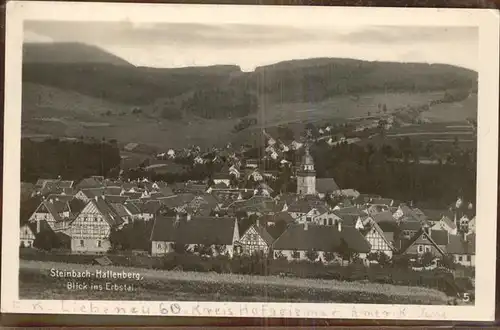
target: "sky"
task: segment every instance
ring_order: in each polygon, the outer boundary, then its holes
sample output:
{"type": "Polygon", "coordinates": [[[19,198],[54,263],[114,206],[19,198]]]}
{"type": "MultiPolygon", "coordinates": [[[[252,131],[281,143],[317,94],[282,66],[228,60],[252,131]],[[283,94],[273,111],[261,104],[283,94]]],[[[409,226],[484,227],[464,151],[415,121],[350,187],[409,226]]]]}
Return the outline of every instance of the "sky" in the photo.
{"type": "Polygon", "coordinates": [[[246,24],[155,23],[108,22],[24,21],[24,42],[80,42],[99,47],[135,65],[166,68],[193,66],[205,66],[218,64],[239,65],[243,71],[253,71],[256,67],[287,60],[320,57],[335,57],[377,61],[440,63],[455,65],[474,70],[478,70],[478,31],[477,27],[404,26],[334,26],[330,24],[323,26],[309,26],[246,24]]]}

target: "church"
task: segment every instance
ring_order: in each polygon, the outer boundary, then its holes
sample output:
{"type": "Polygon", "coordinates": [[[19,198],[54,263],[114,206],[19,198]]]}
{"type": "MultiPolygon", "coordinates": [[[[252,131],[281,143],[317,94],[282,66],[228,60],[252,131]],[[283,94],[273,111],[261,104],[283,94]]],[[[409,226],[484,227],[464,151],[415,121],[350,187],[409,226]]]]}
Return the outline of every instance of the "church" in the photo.
{"type": "Polygon", "coordinates": [[[338,186],[333,178],[316,178],[316,173],[314,165],[314,159],[310,154],[308,146],[306,146],[304,155],[303,156],[298,170],[296,175],[297,177],[297,194],[305,196],[306,195],[318,195],[322,198],[326,196],[326,194],[339,190],[338,186]]]}

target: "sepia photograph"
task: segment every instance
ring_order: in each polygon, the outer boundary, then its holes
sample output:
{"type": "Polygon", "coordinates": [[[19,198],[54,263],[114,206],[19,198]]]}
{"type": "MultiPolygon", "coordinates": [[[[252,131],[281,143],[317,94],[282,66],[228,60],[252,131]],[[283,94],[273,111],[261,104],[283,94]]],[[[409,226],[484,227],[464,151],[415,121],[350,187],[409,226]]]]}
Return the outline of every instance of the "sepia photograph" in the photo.
{"type": "MultiPolygon", "coordinates": [[[[339,317],[332,308],[338,305],[348,310],[351,318],[407,318],[412,313],[377,310],[378,306],[423,306],[410,317],[448,319],[447,308],[458,315],[482,308],[494,316],[494,285],[483,280],[495,278],[498,79],[489,86],[483,69],[488,59],[481,54],[489,42],[498,62],[498,41],[480,23],[487,16],[498,29],[498,18],[481,10],[473,21],[465,19],[471,11],[451,10],[427,24],[415,20],[428,14],[403,10],[414,19],[398,20],[396,12],[368,21],[346,20],[341,8],[325,8],[245,6],[103,4],[103,13],[90,17],[98,3],[37,3],[41,7],[72,11],[69,16],[49,14],[35,3],[13,8],[17,40],[5,44],[13,49],[10,59],[21,56],[6,75],[6,86],[19,82],[15,98],[6,92],[6,130],[6,180],[4,184],[4,253],[10,253],[10,284],[17,296],[3,299],[38,302],[25,308],[32,312],[82,313],[79,302],[96,301],[107,307],[88,308],[88,313],[130,313],[127,303],[142,302],[142,314],[154,314],[147,303],[160,303],[159,314],[205,316],[322,317],[339,317]],[[220,10],[221,16],[209,18],[211,10],[220,10]],[[151,20],[139,15],[158,11],[151,20]],[[54,300],[60,307],[42,307],[54,300]],[[119,13],[106,19],[112,8],[119,13]],[[15,121],[7,120],[10,111],[15,121]]],[[[380,9],[358,9],[361,18],[380,9]]]]}

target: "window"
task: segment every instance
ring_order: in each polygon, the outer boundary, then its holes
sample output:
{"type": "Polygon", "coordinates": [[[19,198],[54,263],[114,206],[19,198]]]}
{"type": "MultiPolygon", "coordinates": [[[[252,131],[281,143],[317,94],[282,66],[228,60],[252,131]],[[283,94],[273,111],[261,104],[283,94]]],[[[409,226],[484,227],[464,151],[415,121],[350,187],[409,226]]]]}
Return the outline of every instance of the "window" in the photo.
{"type": "MultiPolygon", "coordinates": [[[[27,241],[27,247],[31,247],[32,246],[32,242],[31,241],[27,241]]],[[[470,259],[470,256],[469,257],[470,259]]]]}
{"type": "Polygon", "coordinates": [[[162,247],[161,243],[157,243],[157,249],[161,249],[162,247]]]}
{"type": "Polygon", "coordinates": [[[461,255],[457,257],[458,261],[461,262],[462,260],[462,256],[461,255]]]}
{"type": "Polygon", "coordinates": [[[422,245],[418,245],[417,248],[418,253],[423,253],[423,246],[422,245]]]}
{"type": "Polygon", "coordinates": [[[80,247],[84,247],[84,240],[80,240],[80,247]]]}
{"type": "Polygon", "coordinates": [[[431,246],[425,246],[425,252],[431,252],[431,246]]]}
{"type": "Polygon", "coordinates": [[[101,240],[98,240],[97,243],[97,247],[99,248],[103,247],[102,246],[101,240]]]}
{"type": "Polygon", "coordinates": [[[307,222],[311,222],[311,217],[306,217],[306,220],[307,222]]]}
{"type": "Polygon", "coordinates": [[[327,225],[327,220],[325,219],[323,219],[323,224],[326,225],[327,225]]]}
{"type": "Polygon", "coordinates": [[[328,219],[328,225],[332,225],[333,223],[333,219],[329,218],[331,219],[328,219]]]}
{"type": "Polygon", "coordinates": [[[426,235],[422,235],[422,240],[426,241],[427,240],[427,236],[426,235]]]}
{"type": "Polygon", "coordinates": [[[300,257],[300,252],[298,251],[293,251],[292,253],[292,257],[295,259],[299,259],[300,257]]]}

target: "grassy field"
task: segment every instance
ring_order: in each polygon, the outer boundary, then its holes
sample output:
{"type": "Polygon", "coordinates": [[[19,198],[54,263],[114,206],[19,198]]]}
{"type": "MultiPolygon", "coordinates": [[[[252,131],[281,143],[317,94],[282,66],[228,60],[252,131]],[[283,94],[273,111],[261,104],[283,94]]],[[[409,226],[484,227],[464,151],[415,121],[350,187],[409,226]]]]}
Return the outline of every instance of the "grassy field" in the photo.
{"type": "MultiPolygon", "coordinates": [[[[302,279],[226,274],[165,271],[107,266],[109,267],[20,260],[19,290],[21,299],[76,299],[129,300],[241,301],[302,302],[314,302],[400,304],[448,304],[448,299],[444,293],[433,289],[360,282],[346,282],[330,280],[302,279]],[[134,292],[97,290],[68,290],[66,284],[70,279],[52,278],[49,273],[52,268],[59,270],[88,270],[93,273],[96,269],[137,272],[142,276],[141,280],[115,280],[115,284],[130,284],[134,286],[134,292]]],[[[94,279],[92,283],[105,285],[106,280],[94,279]]]]}
{"type": "MultiPolygon", "coordinates": [[[[168,148],[177,148],[192,144],[203,146],[222,145],[229,141],[240,142],[249,142],[255,134],[255,127],[236,133],[232,130],[238,122],[239,118],[213,120],[191,117],[178,121],[165,120],[151,115],[131,114],[130,106],[109,103],[57,89],[26,83],[23,104],[23,135],[48,134],[58,137],[71,137],[90,136],[98,138],[116,139],[123,142],[135,142],[168,148]],[[108,110],[112,112],[112,116],[104,115],[108,110]]],[[[430,93],[389,93],[367,94],[356,96],[340,96],[316,103],[281,103],[266,105],[257,116],[259,121],[258,128],[275,126],[306,122],[344,122],[351,118],[382,114],[377,105],[385,104],[389,113],[395,109],[409,105],[420,105],[443,96],[440,91],[430,93]]]]}

